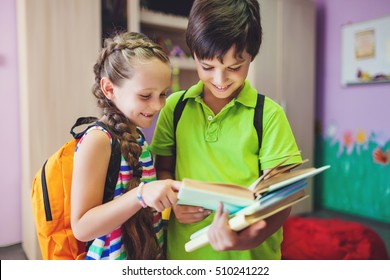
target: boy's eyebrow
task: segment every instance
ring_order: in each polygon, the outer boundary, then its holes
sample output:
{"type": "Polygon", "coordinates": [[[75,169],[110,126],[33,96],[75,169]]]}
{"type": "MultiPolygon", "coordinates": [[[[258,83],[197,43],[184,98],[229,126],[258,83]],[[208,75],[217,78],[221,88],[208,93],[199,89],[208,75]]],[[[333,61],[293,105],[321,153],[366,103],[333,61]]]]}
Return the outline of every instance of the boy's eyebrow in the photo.
{"type": "MultiPolygon", "coordinates": [[[[231,66],[241,64],[245,62],[245,59],[243,58],[239,60],[237,60],[233,63],[228,66],[231,66]]],[[[212,65],[208,64],[205,60],[199,60],[199,64],[200,63],[204,65],[210,66],[212,65]]]]}

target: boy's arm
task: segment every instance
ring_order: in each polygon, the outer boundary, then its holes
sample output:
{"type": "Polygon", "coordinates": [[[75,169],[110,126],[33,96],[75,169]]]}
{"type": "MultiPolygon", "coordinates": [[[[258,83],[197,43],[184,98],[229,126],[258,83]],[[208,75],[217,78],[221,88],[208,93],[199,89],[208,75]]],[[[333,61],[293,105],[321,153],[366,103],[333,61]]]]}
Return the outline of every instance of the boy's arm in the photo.
{"type": "Polygon", "coordinates": [[[158,180],[169,179],[174,179],[175,177],[175,156],[162,156],[156,155],[155,160],[155,166],[157,178],[158,180]]]}

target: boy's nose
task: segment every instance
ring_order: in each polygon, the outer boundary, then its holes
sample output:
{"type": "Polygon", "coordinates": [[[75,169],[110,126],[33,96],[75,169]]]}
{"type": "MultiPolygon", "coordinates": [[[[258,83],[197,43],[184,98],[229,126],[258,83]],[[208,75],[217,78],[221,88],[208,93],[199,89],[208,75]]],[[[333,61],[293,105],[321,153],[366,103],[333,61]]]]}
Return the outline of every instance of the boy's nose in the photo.
{"type": "Polygon", "coordinates": [[[223,86],[226,80],[226,76],[224,72],[222,71],[217,71],[214,76],[214,83],[218,86],[223,86]]]}

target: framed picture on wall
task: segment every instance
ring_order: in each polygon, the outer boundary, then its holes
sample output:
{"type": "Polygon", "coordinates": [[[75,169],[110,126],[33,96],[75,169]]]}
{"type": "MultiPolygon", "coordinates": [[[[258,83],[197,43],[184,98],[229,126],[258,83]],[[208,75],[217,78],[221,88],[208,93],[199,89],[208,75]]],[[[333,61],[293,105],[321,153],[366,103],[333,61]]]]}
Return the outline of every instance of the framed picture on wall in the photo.
{"type": "Polygon", "coordinates": [[[390,82],[390,16],[357,23],[347,24],[342,26],[342,74],[341,81],[343,86],[366,84],[390,82]]]}

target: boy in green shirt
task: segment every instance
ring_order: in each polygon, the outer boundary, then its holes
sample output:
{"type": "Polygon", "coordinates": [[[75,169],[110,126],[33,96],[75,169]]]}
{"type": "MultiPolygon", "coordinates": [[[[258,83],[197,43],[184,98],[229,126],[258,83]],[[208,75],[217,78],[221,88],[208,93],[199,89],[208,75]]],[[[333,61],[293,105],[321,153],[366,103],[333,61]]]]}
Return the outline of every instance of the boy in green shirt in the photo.
{"type": "MultiPolygon", "coordinates": [[[[174,178],[179,181],[185,178],[249,186],[260,174],[259,165],[263,172],[273,167],[283,159],[299,151],[288,121],[282,108],[268,97],[264,99],[262,143],[261,147],[253,124],[254,112],[258,93],[246,79],[250,64],[258,53],[262,38],[262,31],[260,19],[260,9],[257,0],[195,0],[190,13],[186,36],[187,44],[195,61],[200,82],[189,88],[184,97],[187,101],[176,129],[173,123],[173,112],[182,92],[172,93],[160,114],[150,149],[156,156],[156,170],[159,179],[174,178]]],[[[280,212],[239,232],[232,231],[227,224],[228,213],[220,205],[215,214],[208,210],[200,207],[175,205],[168,221],[167,259],[281,259],[282,226],[290,212],[290,208],[280,212]],[[210,244],[191,253],[185,251],[184,244],[189,241],[192,233],[214,222],[209,233],[210,244]]],[[[302,161],[299,155],[290,159],[286,164],[290,164],[302,161]]]]}

